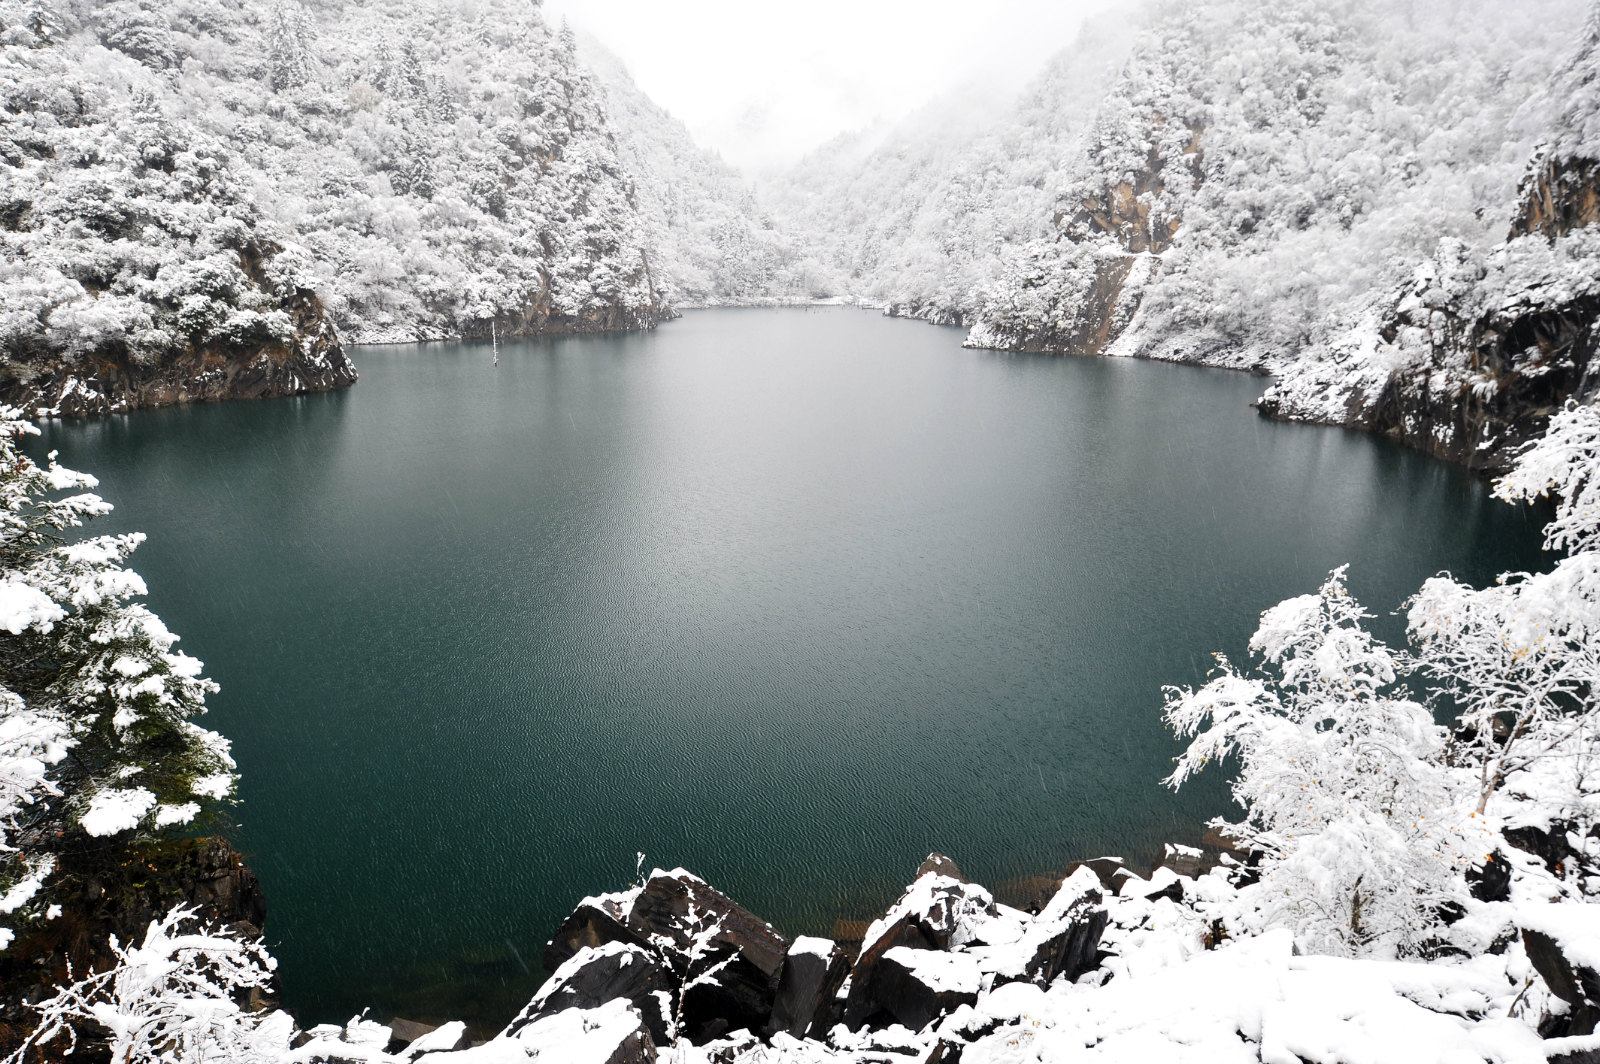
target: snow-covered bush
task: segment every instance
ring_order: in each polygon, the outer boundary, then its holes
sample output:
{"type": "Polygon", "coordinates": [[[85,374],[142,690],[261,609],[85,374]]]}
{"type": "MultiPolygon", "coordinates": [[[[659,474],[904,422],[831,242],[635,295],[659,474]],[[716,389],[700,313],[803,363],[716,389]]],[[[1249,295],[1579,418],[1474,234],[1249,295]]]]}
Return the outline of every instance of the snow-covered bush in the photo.
{"type": "Polygon", "coordinates": [[[1443,575],[1429,580],[1410,605],[1408,619],[1421,667],[1451,699],[1463,726],[1458,753],[1477,769],[1477,810],[1482,813],[1501,788],[1536,802],[1541,819],[1576,821],[1586,833],[1600,815],[1600,549],[1600,407],[1571,404],[1553,417],[1545,436],[1527,449],[1512,472],[1497,484],[1497,495],[1509,501],[1555,496],[1555,515],[1546,528],[1546,549],[1569,551],[1548,573],[1506,575],[1494,586],[1477,590],[1443,575]],[[1530,787],[1516,776],[1537,771],[1539,783],[1530,787]]]}
{"type": "Polygon", "coordinates": [[[7,1060],[7,1064],[22,1064],[32,1050],[56,1047],[70,1054],[81,1042],[106,1043],[112,1060],[121,1064],[273,1064],[284,1059],[294,1028],[292,1018],[280,1011],[251,1011],[240,1002],[251,990],[270,986],[276,963],[260,943],[240,940],[233,932],[200,926],[192,910],[176,909],[149,925],[141,944],[124,947],[112,937],[113,966],[58,988],[55,994],[31,1006],[39,1014],[39,1025],[7,1060]]]}
{"type": "Polygon", "coordinates": [[[91,491],[95,479],[51,463],[40,467],[20,449],[22,437],[38,431],[14,410],[0,408],[0,627],[7,633],[0,659],[0,917],[0,949],[9,943],[16,925],[41,916],[50,898],[46,878],[64,852],[81,851],[88,839],[157,831],[193,821],[203,808],[231,795],[235,770],[226,739],[193,723],[216,685],[202,676],[200,663],[173,648],[178,638],[137,600],[146,587],[124,564],[143,536],[67,536],[111,507],[91,491]]]}

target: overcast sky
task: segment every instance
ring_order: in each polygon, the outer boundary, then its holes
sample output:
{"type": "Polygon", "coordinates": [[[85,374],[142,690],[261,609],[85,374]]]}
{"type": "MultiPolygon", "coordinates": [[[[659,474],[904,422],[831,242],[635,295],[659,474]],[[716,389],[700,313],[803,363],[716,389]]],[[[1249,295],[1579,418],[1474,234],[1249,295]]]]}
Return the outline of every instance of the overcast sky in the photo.
{"type": "Polygon", "coordinates": [[[799,3],[764,0],[545,0],[551,22],[566,18],[620,56],[644,92],[683,120],[701,143],[717,150],[730,162],[752,172],[786,164],[840,132],[903,116],[939,94],[977,79],[1004,88],[1020,87],[1057,50],[1069,43],[1086,13],[1112,6],[1115,0],[806,0],[799,3]]]}

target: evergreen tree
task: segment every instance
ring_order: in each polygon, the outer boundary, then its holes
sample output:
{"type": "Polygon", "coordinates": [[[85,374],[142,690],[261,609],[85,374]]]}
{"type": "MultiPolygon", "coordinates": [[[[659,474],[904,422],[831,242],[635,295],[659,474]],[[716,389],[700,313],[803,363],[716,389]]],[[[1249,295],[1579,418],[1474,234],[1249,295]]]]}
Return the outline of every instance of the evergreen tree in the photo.
{"type": "Polygon", "coordinates": [[[311,33],[309,14],[297,3],[290,2],[276,4],[270,13],[267,34],[269,71],[272,87],[277,91],[285,91],[303,86],[311,80],[311,62],[308,44],[311,33]]]}
{"type": "MultiPolygon", "coordinates": [[[[235,782],[227,740],[194,724],[215,684],[201,675],[201,663],[173,649],[178,638],[136,598],[146,593],[143,581],[123,564],[144,537],[134,534],[68,539],[67,533],[111,508],[93,492],[95,478],[50,463],[40,467],[20,449],[21,438],[39,431],[14,409],[0,407],[0,628],[8,634],[0,646],[0,911],[13,925],[39,915],[50,898],[48,877],[62,853],[83,847],[88,838],[133,837],[192,822],[205,806],[229,797],[235,782]]],[[[0,927],[0,948],[9,943],[14,931],[0,927]]]]}

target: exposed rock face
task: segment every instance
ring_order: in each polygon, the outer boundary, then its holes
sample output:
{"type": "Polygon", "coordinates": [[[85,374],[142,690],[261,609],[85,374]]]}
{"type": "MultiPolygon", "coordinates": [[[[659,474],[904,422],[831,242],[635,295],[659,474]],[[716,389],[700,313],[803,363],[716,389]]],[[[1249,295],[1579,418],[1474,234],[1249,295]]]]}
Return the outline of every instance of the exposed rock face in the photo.
{"type": "Polygon", "coordinates": [[[547,970],[554,972],[583,949],[601,946],[608,943],[624,943],[652,949],[647,933],[630,927],[627,921],[634,894],[622,893],[584,899],[559,927],[543,954],[543,963],[547,970]]]}
{"type": "Polygon", "coordinates": [[[1103,896],[1081,877],[1076,879],[1069,877],[1050,904],[1041,912],[1032,929],[1032,940],[1037,942],[1023,972],[1029,980],[1045,986],[1063,977],[1070,982],[1098,966],[1097,950],[1108,921],[1108,915],[1102,905],[1103,896]]]}
{"type": "Polygon", "coordinates": [[[879,961],[874,972],[874,993],[883,1010],[893,1017],[895,1022],[913,1031],[920,1031],[939,1018],[975,1001],[982,980],[977,960],[970,955],[897,947],[886,952],[879,961]]]}
{"type": "MultiPolygon", "coordinates": [[[[1164,193],[1168,160],[1161,147],[1167,122],[1158,111],[1150,116],[1151,142],[1142,168],[1114,183],[1080,193],[1078,209],[1066,227],[1066,234],[1078,243],[1102,234],[1114,238],[1129,254],[1160,253],[1168,249],[1181,224],[1181,218],[1165,209],[1164,193]]],[[[1188,135],[1180,157],[1195,184],[1203,177],[1202,125],[1196,122],[1187,126],[1188,135]]],[[[1056,221],[1059,226],[1064,216],[1058,212],[1056,221]]]]}
{"type": "Polygon", "coordinates": [[[796,939],[785,958],[776,993],[770,1020],[764,1033],[769,1036],[780,1031],[796,1037],[821,1037],[835,1022],[835,1000],[851,967],[852,955],[830,939],[802,937],[796,939]]]}
{"type": "Polygon", "coordinates": [[[1511,237],[1539,234],[1553,240],[1600,220],[1600,161],[1586,158],[1550,159],[1535,160],[1521,186],[1521,201],[1511,228],[1511,237]]]}
{"type": "Polygon", "coordinates": [[[1268,417],[1349,425],[1379,433],[1440,458],[1492,472],[1505,469],[1524,444],[1541,434],[1550,415],[1570,399],[1585,403],[1600,389],[1595,357],[1600,317],[1600,285],[1595,276],[1597,233],[1587,229],[1600,202],[1600,165],[1589,159],[1572,159],[1560,164],[1541,159],[1533,163],[1508,245],[1487,260],[1459,243],[1446,242],[1406,287],[1377,309],[1376,318],[1331,344],[1326,360],[1287,376],[1259,399],[1256,407],[1268,417]]]}
{"type": "Polygon", "coordinates": [[[223,345],[214,343],[170,354],[151,365],[143,365],[116,351],[80,364],[49,362],[42,365],[10,366],[0,384],[0,400],[46,416],[88,417],[180,403],[279,397],[329,391],[354,384],[358,375],[314,292],[300,288],[286,304],[296,332],[288,344],[266,336],[257,342],[223,345]]]}
{"type": "Polygon", "coordinates": [[[1561,1030],[1541,1030],[1546,1035],[1589,1035],[1600,1026],[1600,971],[1597,967],[1592,945],[1600,936],[1600,914],[1588,912],[1586,907],[1537,906],[1527,905],[1518,910],[1518,923],[1529,960],[1552,992],[1572,1008],[1560,1024],[1561,1030]]]}
{"type": "Polygon", "coordinates": [[[1160,274],[1162,253],[1169,249],[1183,221],[1165,191],[1175,170],[1188,188],[1196,187],[1203,179],[1202,123],[1197,121],[1178,127],[1178,138],[1158,111],[1148,116],[1150,138],[1141,167],[1103,183],[1088,181],[1069,192],[1067,202],[1056,214],[1057,239],[1053,248],[1035,249],[1031,268],[1039,274],[1038,283],[1022,285],[1046,293],[1044,305],[1026,307],[1011,315],[991,305],[970,335],[966,345],[1043,353],[1104,354],[1122,335],[1139,309],[1146,289],[1160,274]]]}
{"type": "Polygon", "coordinates": [[[1476,314],[1463,312],[1430,272],[1422,276],[1385,311],[1377,333],[1382,343],[1412,352],[1399,369],[1320,383],[1309,396],[1293,382],[1269,390],[1256,405],[1261,413],[1274,418],[1343,424],[1372,431],[1449,461],[1489,471],[1501,471],[1568,398],[1585,401],[1595,393],[1595,324],[1600,312],[1600,294],[1584,293],[1552,301],[1538,288],[1528,289],[1476,314]]]}
{"type": "Polygon", "coordinates": [[[895,949],[906,949],[941,952],[948,950],[958,935],[966,941],[978,920],[999,915],[989,891],[935,869],[943,867],[948,872],[954,863],[934,855],[924,866],[933,869],[920,875],[886,916],[873,924],[864,940],[860,956],[852,970],[843,1022],[853,1030],[874,1022],[883,1014],[894,1015],[912,1006],[902,1003],[908,982],[906,964],[887,965],[884,958],[895,949]]]}
{"type": "Polygon", "coordinates": [[[741,1029],[761,1030],[769,1024],[788,947],[787,941],[757,916],[685,871],[656,872],[639,889],[585,900],[561,926],[545,951],[545,965],[556,968],[556,975],[517,1022],[522,1024],[568,1007],[587,1008],[600,1001],[623,997],[632,1002],[658,1040],[671,1028],[700,1045],[741,1029]]]}
{"type": "Polygon", "coordinates": [[[570,1008],[592,1009],[614,1000],[626,1000],[637,1012],[657,1043],[670,1043],[669,1031],[673,1021],[671,1004],[679,983],[674,972],[655,951],[622,942],[610,942],[598,947],[585,946],[560,967],[523,1012],[508,1026],[506,1033],[513,1036],[532,1023],[570,1008]]]}
{"type": "Polygon", "coordinates": [[[1449,239],[1416,271],[1411,282],[1377,303],[1371,316],[1303,364],[1294,364],[1256,405],[1268,417],[1349,425],[1373,431],[1442,458],[1495,473],[1507,468],[1520,449],[1543,432],[1549,416],[1569,400],[1588,402],[1600,386],[1594,357],[1600,308],[1600,236],[1591,226],[1600,218],[1600,165],[1588,118],[1596,108],[1595,64],[1600,61],[1600,26],[1591,23],[1587,40],[1551,79],[1551,97],[1566,104],[1522,178],[1506,242],[1498,248],[1474,248],[1449,239]]]}

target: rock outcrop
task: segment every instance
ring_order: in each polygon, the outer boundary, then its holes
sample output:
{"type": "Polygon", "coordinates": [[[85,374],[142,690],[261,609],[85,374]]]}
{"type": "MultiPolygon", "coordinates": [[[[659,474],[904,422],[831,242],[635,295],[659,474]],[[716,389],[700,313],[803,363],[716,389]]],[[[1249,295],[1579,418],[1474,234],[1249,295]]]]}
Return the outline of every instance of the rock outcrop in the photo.
{"type": "Polygon", "coordinates": [[[1503,471],[1524,445],[1542,433],[1548,418],[1568,400],[1588,401],[1600,383],[1595,371],[1596,321],[1600,319],[1600,290],[1576,289],[1552,270],[1517,271],[1531,257],[1544,258],[1544,248],[1521,248],[1518,261],[1480,264],[1461,245],[1448,245],[1370,322],[1336,345],[1328,360],[1289,374],[1256,402],[1259,412],[1273,418],[1347,425],[1377,433],[1440,458],[1490,472],[1503,471]]]}
{"type": "Polygon", "coordinates": [[[551,980],[507,1032],[514,1035],[530,1022],[569,1007],[586,1007],[615,997],[630,1000],[657,1039],[681,1034],[700,1045],[736,1030],[763,1030],[771,1019],[789,947],[787,941],[760,918],[688,872],[654,872],[643,885],[626,892],[585,899],[556,932],[545,953],[545,966],[555,969],[551,980]]]}
{"type": "Polygon", "coordinates": [[[285,303],[294,331],[289,339],[267,336],[233,343],[211,342],[176,351],[153,361],[141,362],[116,349],[76,362],[47,361],[42,364],[10,365],[0,380],[0,400],[40,417],[83,418],[183,403],[282,397],[329,391],[352,385],[359,378],[319,300],[311,290],[298,289],[285,303]]]}

